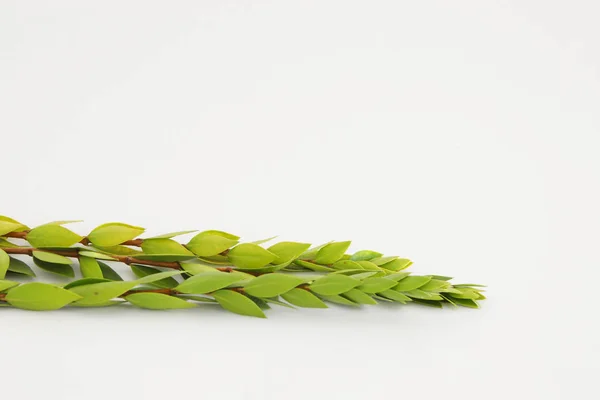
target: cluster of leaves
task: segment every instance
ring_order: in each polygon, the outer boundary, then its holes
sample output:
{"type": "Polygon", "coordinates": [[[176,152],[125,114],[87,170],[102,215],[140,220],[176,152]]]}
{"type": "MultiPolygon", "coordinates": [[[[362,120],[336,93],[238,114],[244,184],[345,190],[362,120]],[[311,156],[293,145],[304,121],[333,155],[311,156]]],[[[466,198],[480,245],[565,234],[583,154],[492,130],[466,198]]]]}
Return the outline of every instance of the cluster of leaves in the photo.
{"type": "Polygon", "coordinates": [[[413,302],[441,308],[443,303],[478,308],[477,300],[485,299],[478,285],[452,285],[447,277],[431,275],[415,276],[404,270],[412,264],[410,260],[366,250],[346,254],[351,242],[332,242],[312,248],[307,243],[279,242],[267,248],[260,246],[271,239],[241,244],[238,236],[214,230],[197,233],[186,245],[178,242],[172,238],[195,231],[177,232],[143,239],[137,238],[144,232],[143,228],[121,223],[101,224],[86,236],[81,236],[63,226],[71,221],[59,221],[41,225],[32,229],[11,218],[0,216],[0,305],[32,310],[52,310],[68,306],[90,307],[109,306],[128,303],[141,308],[158,309],[191,308],[201,304],[219,304],[225,309],[239,314],[262,317],[271,304],[292,307],[325,308],[327,302],[350,306],[373,305],[380,301],[406,304],[413,302]],[[4,279],[7,272],[35,277],[35,272],[24,262],[14,257],[15,253],[32,256],[36,265],[44,270],[74,278],[72,258],[78,259],[83,278],[61,286],[35,282],[22,284],[4,279]],[[138,280],[124,281],[106,262],[123,262],[130,266],[138,280]],[[25,240],[29,246],[18,246],[11,238],[25,240]]]}

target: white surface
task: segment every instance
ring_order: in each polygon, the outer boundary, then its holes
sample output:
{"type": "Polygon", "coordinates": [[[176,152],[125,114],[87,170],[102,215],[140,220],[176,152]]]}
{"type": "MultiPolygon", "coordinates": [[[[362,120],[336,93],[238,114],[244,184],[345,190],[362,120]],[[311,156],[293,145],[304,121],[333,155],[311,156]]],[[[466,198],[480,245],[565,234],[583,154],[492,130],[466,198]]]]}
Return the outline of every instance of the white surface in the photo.
{"type": "Polygon", "coordinates": [[[116,220],[147,226],[150,234],[183,229],[224,229],[254,240],[280,233],[280,238],[303,241],[354,240],[353,250],[369,248],[414,259],[414,272],[444,274],[490,285],[482,310],[438,310],[415,306],[317,310],[273,309],[265,321],[215,311],[147,312],[132,309],[76,310],[42,313],[0,309],[2,396],[8,398],[105,399],[109,398],[322,399],[344,398],[547,399],[592,398],[598,371],[598,249],[600,226],[600,113],[600,33],[597,1],[519,1],[478,1],[325,1],[79,2],[3,1],[0,7],[0,160],[2,167],[0,211],[32,225],[56,219],[86,219],[76,229],[83,233],[100,223],[116,220]]]}

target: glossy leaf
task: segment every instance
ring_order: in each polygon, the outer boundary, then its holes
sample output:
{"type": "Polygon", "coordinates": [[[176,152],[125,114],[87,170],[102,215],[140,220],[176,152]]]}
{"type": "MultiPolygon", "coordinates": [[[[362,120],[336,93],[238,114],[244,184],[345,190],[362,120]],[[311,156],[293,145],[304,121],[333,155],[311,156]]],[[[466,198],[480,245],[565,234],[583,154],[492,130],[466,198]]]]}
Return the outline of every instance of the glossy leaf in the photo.
{"type": "Polygon", "coordinates": [[[274,261],[277,257],[276,255],[257,245],[249,243],[244,243],[235,247],[228,252],[228,257],[234,266],[245,269],[255,269],[263,267],[274,261]]]}
{"type": "Polygon", "coordinates": [[[34,258],[34,263],[40,268],[46,271],[60,275],[68,277],[73,277],[75,276],[73,268],[69,265],[66,264],[52,263],[41,260],[37,258],[34,258]]]}
{"type": "Polygon", "coordinates": [[[215,256],[235,245],[238,243],[239,237],[220,231],[211,230],[202,232],[193,237],[187,245],[187,248],[196,255],[204,257],[215,256]]]}
{"type": "Polygon", "coordinates": [[[381,277],[366,278],[358,288],[359,289],[366,293],[378,293],[392,288],[397,285],[397,282],[393,280],[381,277]]]}
{"type": "Polygon", "coordinates": [[[436,293],[426,292],[422,290],[418,289],[414,289],[414,290],[402,292],[413,299],[430,300],[443,300],[443,297],[436,293]]]}
{"type": "Polygon", "coordinates": [[[362,250],[354,253],[350,258],[350,260],[355,261],[368,261],[382,256],[382,254],[381,253],[369,250],[362,250]]]}
{"type": "Polygon", "coordinates": [[[84,256],[80,253],[79,259],[80,269],[83,277],[88,278],[103,278],[102,270],[101,270],[100,266],[96,260],[96,259],[84,256]]]}
{"type": "Polygon", "coordinates": [[[297,258],[309,248],[310,244],[306,243],[290,242],[279,242],[269,247],[268,249],[271,253],[275,254],[277,258],[273,262],[273,264],[282,264],[288,262],[297,258]]]}
{"type": "Polygon", "coordinates": [[[410,272],[395,272],[397,273],[393,273],[386,276],[387,279],[390,279],[398,282],[399,281],[410,275],[410,272]]]}
{"type": "MultiPolygon", "coordinates": [[[[29,227],[23,224],[22,223],[11,218],[6,216],[0,215],[0,222],[8,222],[16,224],[20,226],[18,229],[10,231],[11,232],[19,232],[24,231],[29,229],[29,227]]],[[[6,233],[2,233],[2,235],[4,234],[6,233]]]]}
{"type": "Polygon", "coordinates": [[[30,310],[52,310],[59,309],[81,298],[78,294],[54,285],[36,282],[28,283],[12,288],[6,295],[5,300],[15,307],[30,310]]]}
{"type": "Polygon", "coordinates": [[[79,255],[91,258],[105,260],[112,261],[117,260],[109,255],[97,252],[82,250],[80,252],[79,250],[79,255]]]}
{"type": "Polygon", "coordinates": [[[456,298],[454,297],[453,296],[452,300],[455,304],[461,306],[471,308],[479,308],[479,306],[477,302],[471,299],[456,298]]]}
{"type": "Polygon", "coordinates": [[[192,275],[196,275],[202,273],[208,272],[212,272],[216,271],[215,267],[199,263],[187,262],[181,262],[180,264],[183,269],[183,270],[192,275]]]}
{"type": "Polygon", "coordinates": [[[315,262],[319,264],[332,264],[341,259],[345,252],[349,247],[351,243],[350,241],[345,241],[343,242],[333,242],[326,245],[319,250],[315,258],[315,262]]]}
{"type": "Polygon", "coordinates": [[[304,283],[304,279],[296,276],[281,274],[265,274],[250,280],[244,287],[245,292],[253,296],[260,297],[274,297],[282,294],[290,290],[303,283],[304,283]]]}
{"type": "Polygon", "coordinates": [[[9,256],[4,250],[0,249],[0,279],[4,279],[5,275],[9,268],[10,264],[10,258],[9,256]]]}
{"type": "Polygon", "coordinates": [[[458,293],[450,293],[451,298],[464,299],[469,299],[476,300],[479,298],[479,294],[476,290],[464,288],[460,288],[458,293]]]}
{"type": "Polygon", "coordinates": [[[184,309],[197,307],[197,305],[176,297],[158,293],[134,293],[124,298],[135,306],[143,308],[156,310],[177,309],[184,309]]]}
{"type": "Polygon", "coordinates": [[[123,281],[122,277],[112,268],[106,264],[102,262],[98,261],[98,263],[102,272],[103,277],[112,281],[123,281]]]}
{"type": "Polygon", "coordinates": [[[4,221],[0,220],[0,235],[4,235],[18,230],[24,226],[18,223],[8,221],[4,221]]]}
{"type": "Polygon", "coordinates": [[[342,260],[335,262],[332,266],[333,268],[338,270],[355,269],[364,269],[361,264],[355,261],[349,260],[342,260]]]}
{"type": "Polygon", "coordinates": [[[88,239],[96,246],[115,246],[127,241],[135,238],[142,234],[145,230],[144,228],[116,222],[101,225],[97,227],[88,235],[88,239]]]}
{"type": "Polygon", "coordinates": [[[41,225],[31,230],[27,235],[28,242],[34,247],[40,248],[45,247],[69,247],[81,241],[83,237],[59,225],[41,225]]]}
{"type": "Polygon", "coordinates": [[[19,274],[34,277],[36,276],[35,272],[31,269],[31,267],[24,262],[20,260],[13,257],[10,258],[10,263],[8,269],[8,271],[19,274]]]}
{"type": "Polygon", "coordinates": [[[209,293],[226,287],[237,282],[244,280],[244,276],[223,272],[215,271],[213,272],[207,272],[198,274],[191,277],[180,284],[175,288],[178,292],[192,294],[200,294],[209,293]]]}
{"type": "Polygon", "coordinates": [[[109,282],[93,283],[93,284],[77,286],[70,289],[71,292],[75,293],[82,298],[76,302],[85,305],[101,304],[119,296],[131,289],[137,285],[137,281],[111,281],[109,282]]]}
{"type": "Polygon", "coordinates": [[[352,289],[342,294],[342,296],[354,302],[359,304],[374,305],[378,304],[371,296],[362,291],[358,289],[352,289]]]}
{"type": "Polygon", "coordinates": [[[296,288],[282,294],[281,297],[291,304],[299,307],[308,308],[327,308],[327,305],[323,301],[313,294],[307,290],[303,289],[296,288]]]}
{"type": "Polygon", "coordinates": [[[401,293],[394,290],[389,289],[381,292],[378,294],[380,295],[400,303],[405,304],[413,300],[409,297],[401,293]]]}
{"type": "Polygon", "coordinates": [[[1,292],[19,285],[20,283],[7,280],[0,280],[0,292],[1,292]]]}
{"type": "Polygon", "coordinates": [[[379,266],[382,268],[392,271],[401,271],[411,266],[413,263],[411,260],[403,258],[398,258],[394,260],[386,263],[382,265],[379,266]]]}
{"type": "Polygon", "coordinates": [[[420,289],[426,291],[438,291],[446,288],[450,286],[448,282],[440,280],[434,279],[432,278],[429,282],[419,288],[420,289]]]}
{"type": "Polygon", "coordinates": [[[320,295],[321,298],[327,301],[332,302],[338,304],[350,306],[354,306],[354,307],[358,306],[358,304],[346,298],[339,295],[320,295]]]}
{"type": "Polygon", "coordinates": [[[330,296],[339,294],[347,291],[359,285],[362,282],[349,276],[335,274],[337,275],[325,275],[315,280],[310,286],[310,290],[318,294],[330,296]]]}
{"type": "Polygon", "coordinates": [[[147,254],[182,255],[193,256],[193,253],[188,250],[181,244],[171,239],[165,238],[158,238],[154,239],[145,239],[141,246],[144,253],[147,254]]]}
{"type": "Polygon", "coordinates": [[[231,290],[220,290],[212,294],[214,297],[224,309],[238,314],[263,318],[267,318],[266,317],[262,310],[251,300],[247,297],[241,294],[231,290]]]}
{"type": "Polygon", "coordinates": [[[93,284],[97,283],[110,282],[110,280],[103,278],[84,278],[70,282],[66,285],[64,287],[65,289],[69,289],[74,287],[93,284]]]}
{"type": "Polygon", "coordinates": [[[380,267],[370,261],[357,261],[358,264],[361,265],[362,268],[366,270],[379,271],[384,271],[380,267]]]}
{"type": "MultiPolygon", "coordinates": [[[[130,266],[133,272],[138,278],[142,278],[147,276],[157,274],[162,272],[155,268],[137,264],[131,264],[130,266]]],[[[151,285],[156,287],[163,288],[175,288],[180,283],[172,277],[165,277],[167,278],[157,280],[151,283],[151,285]]]]}
{"type": "Polygon", "coordinates": [[[136,280],[137,284],[150,284],[171,277],[180,275],[184,273],[183,271],[175,270],[171,270],[169,271],[160,272],[147,275],[136,280]]]}
{"type": "Polygon", "coordinates": [[[33,251],[32,254],[34,258],[43,261],[56,264],[62,264],[69,265],[73,263],[69,258],[56,254],[43,251],[33,251]]]}
{"type": "Polygon", "coordinates": [[[398,284],[393,289],[402,292],[417,289],[424,285],[432,279],[428,276],[408,276],[398,282],[398,284]]]}
{"type": "Polygon", "coordinates": [[[293,262],[295,263],[295,264],[311,270],[313,271],[324,272],[330,272],[335,271],[334,269],[326,266],[319,265],[313,262],[302,260],[297,260],[293,262]]]}

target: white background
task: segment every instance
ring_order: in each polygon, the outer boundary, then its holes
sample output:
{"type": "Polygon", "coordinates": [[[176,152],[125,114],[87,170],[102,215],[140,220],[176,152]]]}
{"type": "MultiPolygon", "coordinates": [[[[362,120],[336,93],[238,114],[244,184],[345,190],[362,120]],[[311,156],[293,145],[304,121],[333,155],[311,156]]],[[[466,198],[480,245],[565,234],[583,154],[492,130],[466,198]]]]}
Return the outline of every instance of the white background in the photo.
{"type": "Polygon", "coordinates": [[[554,399],[593,398],[598,374],[598,298],[600,219],[600,49],[599,7],[596,1],[162,1],[12,1],[0,4],[0,212],[32,225],[58,219],[86,219],[74,229],[83,234],[102,222],[119,221],[145,226],[149,234],[184,229],[223,229],[253,240],[280,234],[280,240],[320,242],[353,239],[352,250],[373,249],[414,259],[414,272],[455,276],[457,281],[486,283],[489,297],[480,310],[380,306],[363,309],[298,310],[272,309],[267,320],[242,317],[214,309],[155,312],[133,309],[74,309],[42,313],[0,309],[0,371],[3,398],[102,399],[112,398],[319,399],[417,398],[422,399],[554,399]]]}

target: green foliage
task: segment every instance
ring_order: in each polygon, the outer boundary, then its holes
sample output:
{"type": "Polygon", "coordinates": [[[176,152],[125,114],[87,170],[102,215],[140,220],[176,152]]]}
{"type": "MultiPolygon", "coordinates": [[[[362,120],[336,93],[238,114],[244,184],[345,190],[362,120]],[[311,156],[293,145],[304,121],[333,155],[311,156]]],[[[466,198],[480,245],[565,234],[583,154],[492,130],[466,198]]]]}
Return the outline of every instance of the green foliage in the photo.
{"type": "Polygon", "coordinates": [[[66,290],[57,286],[45,283],[33,282],[17,286],[11,289],[6,296],[6,301],[17,308],[40,311],[45,310],[55,310],[60,308],[81,298],[82,297],[70,290],[66,290]]]}
{"type": "Polygon", "coordinates": [[[16,286],[19,285],[19,282],[15,282],[7,280],[0,280],[0,292],[1,292],[16,286]]]}
{"type": "Polygon", "coordinates": [[[326,245],[319,250],[315,258],[315,262],[319,264],[332,264],[341,259],[345,252],[349,247],[351,243],[350,241],[345,241],[343,242],[333,242],[326,245]]]}
{"type": "Polygon", "coordinates": [[[254,302],[244,295],[231,290],[220,290],[212,294],[214,297],[223,308],[227,310],[238,314],[262,318],[266,318],[266,317],[262,310],[254,302]]]}
{"type": "Polygon", "coordinates": [[[177,242],[171,239],[167,238],[156,238],[154,239],[145,239],[141,246],[144,253],[149,254],[179,255],[193,256],[193,253],[188,250],[183,246],[177,242]]]}
{"type": "Polygon", "coordinates": [[[256,297],[275,297],[287,292],[299,285],[304,283],[304,279],[296,276],[281,274],[266,274],[253,279],[244,285],[245,292],[256,297]]]}
{"type": "Polygon", "coordinates": [[[309,286],[310,290],[318,294],[328,296],[337,295],[347,291],[359,285],[361,281],[345,275],[326,275],[317,279],[309,286]]]}
{"type": "Polygon", "coordinates": [[[299,307],[310,308],[327,308],[326,304],[316,296],[306,289],[294,288],[280,296],[290,303],[294,305],[299,307]]]}
{"type": "Polygon", "coordinates": [[[290,261],[297,258],[309,248],[310,244],[306,243],[288,242],[279,242],[269,247],[267,250],[278,257],[273,261],[273,264],[282,264],[290,261]]]}
{"type": "Polygon", "coordinates": [[[4,250],[0,249],[0,279],[4,279],[5,275],[9,268],[10,264],[10,258],[9,256],[4,250]]]}
{"type": "Polygon", "coordinates": [[[230,248],[238,243],[239,237],[225,232],[213,230],[209,230],[200,233],[193,237],[187,245],[187,248],[192,252],[198,256],[205,257],[217,255],[230,248]]]}
{"type": "Polygon", "coordinates": [[[96,246],[115,246],[133,239],[142,234],[146,229],[139,227],[117,222],[103,224],[97,227],[88,235],[88,239],[96,246]]]}
{"type": "Polygon", "coordinates": [[[45,224],[32,229],[27,235],[27,239],[32,246],[37,248],[50,247],[69,247],[82,240],[83,237],[59,225],[51,224],[45,224]]]}
{"type": "MultiPolygon", "coordinates": [[[[155,268],[137,264],[133,264],[129,267],[131,267],[133,273],[139,278],[144,278],[144,277],[161,273],[161,271],[155,268]]],[[[153,286],[163,288],[175,288],[180,283],[172,277],[170,276],[150,283],[153,286]]]]}
{"type": "Polygon", "coordinates": [[[258,245],[250,243],[244,243],[239,245],[238,245],[229,251],[228,257],[232,264],[243,269],[257,269],[265,266],[274,261],[277,257],[276,255],[258,245]]]}
{"type": "Polygon", "coordinates": [[[10,259],[10,263],[8,269],[9,272],[11,272],[32,277],[36,276],[35,272],[24,262],[18,259],[11,257],[10,259]]]}
{"type": "Polygon", "coordinates": [[[96,259],[84,256],[80,252],[79,261],[80,267],[82,275],[87,278],[103,278],[102,271],[98,262],[96,259]]]}
{"type": "Polygon", "coordinates": [[[186,280],[175,288],[178,292],[192,294],[202,294],[212,292],[226,287],[230,285],[244,280],[244,276],[241,276],[218,271],[208,272],[198,274],[186,280]]]}

